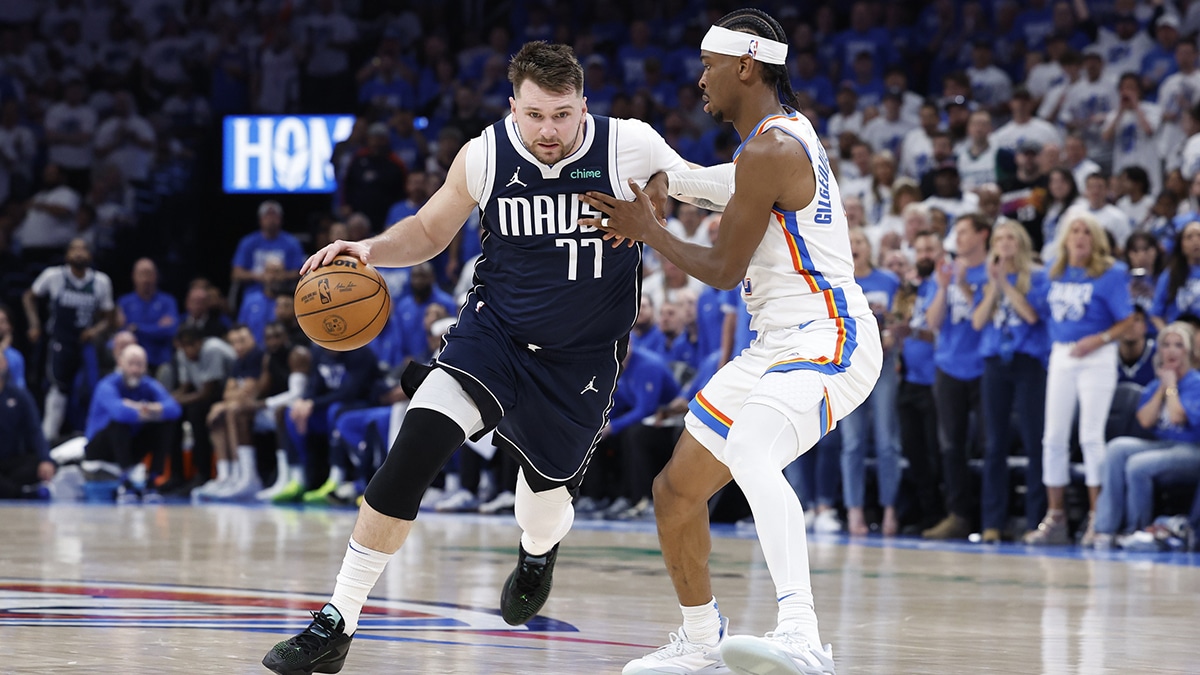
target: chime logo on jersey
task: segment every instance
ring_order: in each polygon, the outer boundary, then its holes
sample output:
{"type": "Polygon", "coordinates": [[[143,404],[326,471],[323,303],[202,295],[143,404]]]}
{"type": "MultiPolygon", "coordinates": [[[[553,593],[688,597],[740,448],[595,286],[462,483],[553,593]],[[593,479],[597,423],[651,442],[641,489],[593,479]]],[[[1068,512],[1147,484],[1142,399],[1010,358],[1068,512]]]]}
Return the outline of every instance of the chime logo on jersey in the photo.
{"type": "MultiPolygon", "coordinates": [[[[327,601],[327,595],[190,586],[112,582],[95,583],[0,579],[0,626],[75,627],[192,628],[226,630],[232,629],[289,632],[298,630],[310,620],[308,611],[320,608],[327,601]]],[[[571,624],[540,616],[520,628],[507,625],[496,610],[444,603],[372,599],[365,605],[358,632],[379,639],[389,639],[389,633],[404,631],[433,631],[578,632],[571,624]]],[[[414,638],[397,636],[393,638],[412,642],[414,638]]]]}

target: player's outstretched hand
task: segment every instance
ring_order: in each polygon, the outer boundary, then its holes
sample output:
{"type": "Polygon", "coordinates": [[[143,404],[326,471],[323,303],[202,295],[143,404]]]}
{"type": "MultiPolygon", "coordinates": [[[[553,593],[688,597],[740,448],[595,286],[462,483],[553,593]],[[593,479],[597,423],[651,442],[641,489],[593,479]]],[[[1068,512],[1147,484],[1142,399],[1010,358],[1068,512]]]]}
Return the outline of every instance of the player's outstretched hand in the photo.
{"type": "Polygon", "coordinates": [[[634,201],[626,201],[616,197],[597,192],[589,192],[580,196],[581,200],[604,213],[605,217],[580,219],[579,225],[596,227],[606,231],[604,239],[617,239],[613,246],[618,245],[621,240],[646,241],[655,228],[662,228],[666,222],[660,219],[650,198],[632,179],[629,184],[635,196],[634,201]]]}
{"type": "Polygon", "coordinates": [[[331,264],[335,257],[339,255],[349,255],[359,259],[366,263],[370,263],[370,247],[363,242],[350,242],[342,240],[337,240],[327,245],[308,258],[299,271],[301,276],[319,267],[331,264]]]}

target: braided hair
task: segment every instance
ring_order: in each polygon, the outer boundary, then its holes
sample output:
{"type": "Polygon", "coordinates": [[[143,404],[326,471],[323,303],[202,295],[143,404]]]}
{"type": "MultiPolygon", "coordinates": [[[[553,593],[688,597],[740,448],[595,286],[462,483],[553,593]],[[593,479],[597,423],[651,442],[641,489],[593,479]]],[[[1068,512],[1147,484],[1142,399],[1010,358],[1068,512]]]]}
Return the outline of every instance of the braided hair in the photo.
{"type": "MultiPolygon", "coordinates": [[[[787,44],[787,36],[779,23],[765,12],[754,8],[745,8],[729,13],[716,22],[716,25],[731,30],[746,32],[765,38],[787,44]]],[[[791,85],[786,65],[761,63],[763,67],[763,81],[775,87],[782,103],[793,110],[799,110],[799,103],[791,85]]]]}

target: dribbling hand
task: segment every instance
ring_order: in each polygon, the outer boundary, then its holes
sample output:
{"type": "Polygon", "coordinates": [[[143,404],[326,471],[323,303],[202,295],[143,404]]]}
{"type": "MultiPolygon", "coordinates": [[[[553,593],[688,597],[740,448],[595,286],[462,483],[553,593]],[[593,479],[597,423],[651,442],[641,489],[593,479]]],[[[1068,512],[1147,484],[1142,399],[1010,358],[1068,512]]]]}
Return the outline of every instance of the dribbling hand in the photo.
{"type": "Polygon", "coordinates": [[[339,255],[350,255],[366,263],[370,264],[370,247],[363,242],[352,242],[341,240],[337,240],[327,245],[308,258],[299,271],[301,276],[319,267],[331,264],[335,257],[339,255]]]}

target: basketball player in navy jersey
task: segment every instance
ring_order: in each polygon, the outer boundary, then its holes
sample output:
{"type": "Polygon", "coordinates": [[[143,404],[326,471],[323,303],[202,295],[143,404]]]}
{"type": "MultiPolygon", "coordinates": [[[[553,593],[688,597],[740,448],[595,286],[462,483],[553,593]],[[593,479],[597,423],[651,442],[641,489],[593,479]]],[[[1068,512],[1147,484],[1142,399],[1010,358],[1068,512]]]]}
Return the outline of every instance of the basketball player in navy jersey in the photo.
{"type": "Polygon", "coordinates": [[[758,335],[751,346],[721,368],[696,396],[685,419],[686,430],[654,486],[654,504],[663,556],[681,607],[684,624],[668,645],[624,666],[624,675],[724,673],[834,675],[832,648],[821,644],[810,579],[803,509],[782,471],[867,398],[879,376],[883,358],[878,325],[861,289],[855,282],[847,224],[838,186],[819,138],[809,121],[797,111],[786,68],[787,37],[779,23],[758,9],[743,9],[723,17],[707,33],[700,47],[705,109],[719,121],[731,121],[743,140],[730,165],[668,173],[651,180],[671,193],[703,197],[724,208],[720,228],[712,248],[684,242],[659,225],[650,199],[637,190],[636,202],[590,192],[583,201],[607,214],[607,219],[584,219],[581,224],[598,224],[620,237],[641,241],[700,281],[726,290],[740,285],[758,335]],[[765,637],[728,636],[728,622],[719,612],[707,567],[711,546],[707,504],[710,497],[732,480],[737,482],[749,503],[778,599],[777,627],[765,637]]]}
{"type": "MultiPolygon", "coordinates": [[[[634,198],[626,180],[643,186],[654,173],[689,167],[650,126],[640,122],[589,115],[583,93],[583,71],[569,46],[534,42],[524,45],[510,63],[511,115],[486,129],[458,152],[445,183],[415,215],[405,218],[380,235],[360,242],[338,241],[315,253],[300,272],[328,264],[343,252],[382,267],[408,267],[427,260],[444,250],[475,208],[482,209],[482,255],[475,269],[475,284],[433,367],[414,394],[389,456],[368,486],[331,599],[302,633],[273,647],[262,663],[281,675],[340,671],[369,591],[411,530],[423,494],[449,456],[469,437],[477,439],[493,428],[521,463],[514,514],[522,530],[518,563],[501,592],[501,613],[508,624],[521,625],[534,616],[548,597],[558,544],[573,524],[572,492],[578,487],[606,421],[628,335],[638,313],[641,272],[640,247],[608,247],[596,227],[581,227],[578,220],[598,214],[577,198],[588,191],[634,198]]],[[[418,670],[439,672],[433,664],[418,670]]]]}
{"type": "Polygon", "coordinates": [[[37,301],[42,298],[48,302],[47,334],[50,386],[46,394],[43,433],[50,442],[59,437],[77,375],[85,365],[85,351],[96,338],[107,333],[112,322],[115,307],[112,282],[108,275],[91,267],[92,255],[90,246],[84,239],[74,238],[67,245],[64,265],[51,267],[44,270],[24,294],[23,303],[28,322],[30,342],[36,344],[42,336],[42,324],[38,312],[37,301]]]}

